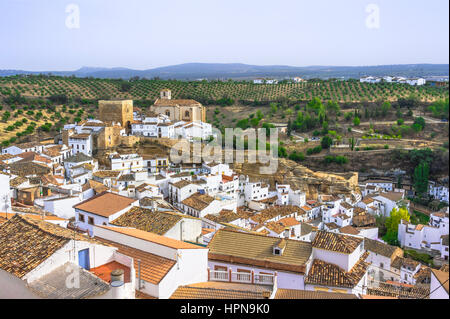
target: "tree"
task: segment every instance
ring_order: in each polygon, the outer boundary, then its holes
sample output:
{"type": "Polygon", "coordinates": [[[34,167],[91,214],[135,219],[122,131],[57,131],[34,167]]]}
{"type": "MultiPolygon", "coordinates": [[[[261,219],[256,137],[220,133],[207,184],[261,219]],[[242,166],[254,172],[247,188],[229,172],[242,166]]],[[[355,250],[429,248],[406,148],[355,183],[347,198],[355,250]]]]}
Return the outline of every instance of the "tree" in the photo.
{"type": "Polygon", "coordinates": [[[289,119],[287,125],[287,136],[290,137],[292,132],[292,126],[291,119],[289,119]]]}
{"type": "Polygon", "coordinates": [[[390,232],[398,232],[398,225],[400,224],[401,220],[404,220],[408,222],[410,221],[410,215],[407,209],[408,208],[402,207],[400,208],[394,207],[390,213],[390,217],[387,218],[385,223],[387,230],[388,234],[390,232]]]}
{"type": "Polygon", "coordinates": [[[276,103],[270,103],[271,113],[274,114],[278,111],[278,107],[276,103]]]}
{"type": "Polygon", "coordinates": [[[355,126],[359,126],[360,124],[360,120],[358,116],[355,116],[354,120],[353,118],[353,123],[355,126]]]}
{"type": "Polygon", "coordinates": [[[322,134],[326,135],[328,132],[328,122],[326,121],[325,120],[322,124],[322,134]]]}
{"type": "Polygon", "coordinates": [[[391,107],[391,103],[389,101],[385,101],[382,105],[382,113],[383,117],[385,117],[390,109],[391,107]]]}
{"type": "Polygon", "coordinates": [[[425,127],[425,121],[423,117],[416,117],[414,120],[413,128],[416,127],[420,127],[419,131],[423,130],[425,127]]]}
{"type": "Polygon", "coordinates": [[[121,92],[126,92],[130,91],[131,87],[132,87],[131,83],[130,83],[126,81],[122,82],[121,81],[120,88],[121,92]]]}
{"type": "Polygon", "coordinates": [[[327,149],[332,145],[333,141],[331,137],[327,135],[328,136],[324,136],[321,140],[321,143],[322,149],[327,149]]]}
{"type": "Polygon", "coordinates": [[[385,224],[387,232],[385,236],[383,236],[383,240],[385,240],[388,244],[393,245],[399,245],[398,238],[398,225],[400,224],[401,220],[410,221],[410,216],[408,210],[404,206],[400,208],[394,208],[390,213],[390,217],[386,218],[385,224]]]}
{"type": "Polygon", "coordinates": [[[421,197],[428,192],[428,184],[429,170],[429,166],[428,162],[423,161],[415,168],[413,177],[414,183],[414,187],[416,191],[419,195],[419,197],[421,197]]]}

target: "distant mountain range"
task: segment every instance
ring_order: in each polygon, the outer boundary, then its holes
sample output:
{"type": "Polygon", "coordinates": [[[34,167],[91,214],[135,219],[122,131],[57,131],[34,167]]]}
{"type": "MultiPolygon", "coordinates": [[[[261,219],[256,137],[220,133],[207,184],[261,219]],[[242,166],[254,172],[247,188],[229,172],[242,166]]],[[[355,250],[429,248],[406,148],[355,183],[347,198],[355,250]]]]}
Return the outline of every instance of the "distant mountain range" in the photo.
{"type": "Polygon", "coordinates": [[[121,68],[83,67],[74,71],[42,71],[38,72],[21,70],[0,70],[0,76],[8,76],[20,74],[49,74],[63,76],[89,77],[100,78],[116,78],[128,79],[136,76],[149,79],[157,77],[164,79],[193,80],[202,79],[248,79],[260,77],[270,77],[279,79],[298,76],[308,79],[311,78],[321,78],[325,79],[330,78],[357,78],[368,75],[377,76],[382,76],[386,75],[412,77],[444,76],[448,77],[449,73],[449,64],[415,64],[393,65],[365,66],[316,66],[298,67],[277,65],[267,66],[262,66],[233,63],[188,63],[176,65],[156,68],[145,70],[136,70],[125,68],[121,68]]]}

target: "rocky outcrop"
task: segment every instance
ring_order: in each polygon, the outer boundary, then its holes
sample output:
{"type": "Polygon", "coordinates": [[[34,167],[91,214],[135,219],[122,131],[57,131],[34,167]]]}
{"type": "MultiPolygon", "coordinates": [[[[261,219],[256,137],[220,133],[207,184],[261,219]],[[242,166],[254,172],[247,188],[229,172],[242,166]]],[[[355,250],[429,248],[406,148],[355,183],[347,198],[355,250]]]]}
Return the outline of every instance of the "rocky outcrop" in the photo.
{"type": "Polygon", "coordinates": [[[234,164],[233,168],[237,173],[247,175],[251,178],[257,179],[270,184],[273,186],[277,183],[282,184],[289,184],[294,189],[298,189],[304,191],[308,199],[317,199],[318,194],[332,194],[337,195],[342,194],[348,196],[360,193],[358,185],[358,172],[338,173],[330,173],[318,171],[313,171],[295,162],[284,159],[279,159],[277,173],[272,175],[264,175],[259,173],[259,165],[246,163],[242,164],[234,164]]]}

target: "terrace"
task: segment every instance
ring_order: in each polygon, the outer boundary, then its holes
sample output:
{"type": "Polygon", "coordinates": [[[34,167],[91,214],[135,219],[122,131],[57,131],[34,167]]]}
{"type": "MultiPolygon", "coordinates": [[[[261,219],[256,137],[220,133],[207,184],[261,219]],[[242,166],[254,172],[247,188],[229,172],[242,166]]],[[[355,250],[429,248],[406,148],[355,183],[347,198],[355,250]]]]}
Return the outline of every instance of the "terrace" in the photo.
{"type": "Polygon", "coordinates": [[[277,274],[273,275],[269,274],[255,274],[254,271],[248,272],[233,272],[230,268],[228,271],[224,271],[214,270],[208,269],[208,281],[230,282],[237,283],[242,283],[264,285],[268,285],[272,286],[276,284],[277,278],[277,274]]]}

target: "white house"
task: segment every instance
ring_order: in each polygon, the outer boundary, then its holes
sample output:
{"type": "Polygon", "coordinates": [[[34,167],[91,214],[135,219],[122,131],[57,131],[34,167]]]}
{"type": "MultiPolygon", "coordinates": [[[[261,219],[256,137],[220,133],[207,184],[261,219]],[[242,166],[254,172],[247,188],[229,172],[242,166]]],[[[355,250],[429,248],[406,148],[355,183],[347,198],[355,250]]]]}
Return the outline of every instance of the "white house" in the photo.
{"type": "Polygon", "coordinates": [[[138,206],[140,202],[136,199],[123,196],[113,193],[105,191],[82,202],[74,206],[75,212],[75,218],[77,225],[77,227],[84,231],[88,231],[89,234],[92,235],[94,225],[110,225],[110,222],[114,220],[134,206],[138,206]]]}
{"type": "Polygon", "coordinates": [[[406,83],[413,86],[420,86],[425,84],[426,82],[427,81],[423,78],[411,78],[406,80],[406,83]]]}
{"type": "Polygon", "coordinates": [[[201,218],[209,214],[215,215],[219,213],[223,209],[229,209],[230,207],[225,206],[218,200],[206,194],[196,193],[183,200],[180,204],[179,208],[184,212],[189,215],[196,217],[200,217],[201,218]]]}
{"type": "Polygon", "coordinates": [[[305,279],[305,290],[335,292],[357,294],[364,294],[367,286],[367,277],[368,263],[366,260],[369,254],[365,252],[363,239],[358,237],[322,231],[318,231],[315,235],[312,244],[312,255],[313,261],[305,279]]]}
{"type": "Polygon", "coordinates": [[[95,238],[118,248],[118,251],[133,258],[134,262],[134,268],[141,271],[136,271],[136,290],[140,291],[148,295],[161,299],[168,299],[179,286],[200,282],[206,282],[207,278],[208,249],[204,247],[157,235],[156,234],[132,228],[101,226],[94,226],[94,232],[95,238]]]}
{"type": "Polygon", "coordinates": [[[134,298],[135,274],[132,258],[118,252],[117,248],[104,245],[85,236],[51,223],[23,215],[17,214],[6,222],[0,225],[0,280],[2,289],[0,289],[0,299],[6,298],[19,299],[35,299],[40,298],[57,299],[90,298],[100,299],[125,298],[134,298]],[[103,277],[96,271],[100,267],[104,269],[110,267],[114,269],[122,269],[124,276],[117,278],[120,282],[110,286],[110,278],[103,277]],[[75,281],[67,281],[71,276],[80,280],[80,286],[66,287],[75,281]]]}
{"type": "Polygon", "coordinates": [[[406,206],[404,207],[409,208],[409,201],[404,200],[404,192],[383,192],[378,195],[373,197],[373,199],[379,201],[380,203],[379,207],[380,211],[381,214],[387,217],[389,217],[391,212],[394,208],[399,208],[402,206],[406,206]]]}
{"type": "Polygon", "coordinates": [[[144,169],[144,162],[142,157],[135,153],[125,154],[114,153],[109,155],[111,170],[116,171],[121,171],[125,174],[129,174],[133,172],[140,171],[144,169]]]}
{"type": "Polygon", "coordinates": [[[69,146],[71,149],[72,155],[74,155],[80,152],[86,154],[84,155],[92,156],[93,148],[93,139],[91,134],[89,133],[83,133],[79,134],[74,134],[69,136],[68,141],[69,146]]]}
{"type": "Polygon", "coordinates": [[[431,183],[430,181],[429,188],[429,195],[433,197],[435,199],[449,203],[449,190],[447,186],[441,185],[436,185],[435,183],[431,183]]]}
{"type": "Polygon", "coordinates": [[[33,152],[40,153],[43,151],[44,145],[43,145],[39,143],[32,142],[28,142],[30,143],[25,143],[13,145],[10,146],[2,149],[2,154],[8,154],[15,155],[26,152],[33,152]]]}
{"type": "Polygon", "coordinates": [[[257,234],[241,232],[224,229],[220,229],[214,235],[208,245],[209,251],[208,257],[209,273],[209,281],[220,281],[250,283],[273,286],[276,281],[277,288],[298,289],[304,290],[304,278],[311,261],[311,243],[294,240],[272,237],[262,236],[257,234]]]}
{"type": "Polygon", "coordinates": [[[366,261],[371,264],[372,275],[376,280],[381,281],[391,280],[392,281],[399,281],[400,277],[395,274],[395,270],[392,266],[393,261],[398,257],[403,257],[403,250],[398,247],[389,245],[383,242],[366,238],[364,240],[364,247],[367,252],[369,252],[369,255],[366,261]]]}
{"type": "Polygon", "coordinates": [[[360,78],[360,82],[363,83],[377,83],[381,82],[381,78],[371,76],[368,76],[360,78]]]}
{"type": "Polygon", "coordinates": [[[0,172],[0,203],[1,211],[6,212],[10,212],[11,210],[11,199],[10,182],[11,176],[1,171],[0,172]]]}
{"type": "Polygon", "coordinates": [[[441,227],[441,228],[428,225],[414,225],[402,220],[398,227],[398,239],[402,247],[427,250],[433,250],[441,252],[441,236],[448,235],[449,231],[448,227],[441,227]]]}
{"type": "Polygon", "coordinates": [[[202,221],[198,218],[172,211],[167,210],[163,211],[156,208],[146,208],[135,206],[110,222],[111,225],[123,227],[131,227],[162,236],[178,240],[202,244],[202,221]]]}

